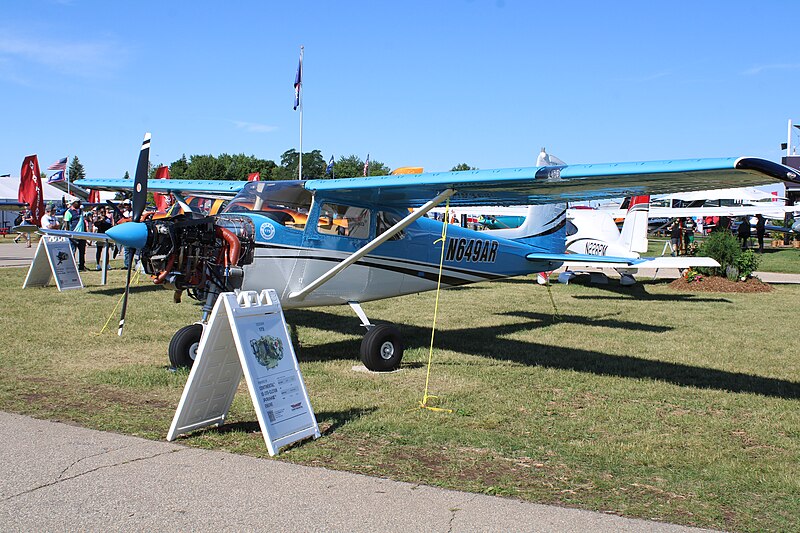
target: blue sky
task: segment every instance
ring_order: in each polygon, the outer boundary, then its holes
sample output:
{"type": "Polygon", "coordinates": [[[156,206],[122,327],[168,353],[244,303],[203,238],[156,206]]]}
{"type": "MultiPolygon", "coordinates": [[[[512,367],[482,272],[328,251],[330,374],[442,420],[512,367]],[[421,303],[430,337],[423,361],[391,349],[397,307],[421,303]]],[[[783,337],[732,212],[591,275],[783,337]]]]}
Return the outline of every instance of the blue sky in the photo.
{"type": "Polygon", "coordinates": [[[0,5],[0,140],[0,172],[17,175],[24,155],[36,152],[44,168],[59,157],[78,155],[90,177],[119,177],[135,168],[138,147],[145,130],[153,133],[151,161],[167,164],[185,154],[244,153],[278,161],[283,150],[298,147],[299,114],[292,110],[293,84],[300,46],[305,45],[303,149],[321,149],[325,157],[369,153],[392,168],[414,164],[430,171],[446,170],[462,162],[481,168],[532,166],[541,146],[569,163],[582,163],[750,155],[779,160],[789,118],[800,121],[796,104],[800,65],[794,31],[800,10],[798,2],[537,2],[524,0],[311,2],[105,2],[82,0],[28,0],[0,5]]]}

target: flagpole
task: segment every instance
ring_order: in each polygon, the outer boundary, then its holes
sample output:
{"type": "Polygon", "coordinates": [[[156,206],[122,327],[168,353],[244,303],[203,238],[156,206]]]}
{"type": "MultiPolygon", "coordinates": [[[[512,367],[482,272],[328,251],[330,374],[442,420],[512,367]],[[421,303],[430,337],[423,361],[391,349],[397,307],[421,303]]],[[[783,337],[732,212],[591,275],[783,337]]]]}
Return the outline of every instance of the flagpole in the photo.
{"type": "Polygon", "coordinates": [[[298,179],[303,180],[302,167],[303,150],[302,146],[303,132],[303,105],[302,101],[303,97],[303,60],[304,46],[300,46],[300,63],[299,67],[300,71],[299,98],[300,117],[300,135],[299,158],[298,179]]]}
{"type": "Polygon", "coordinates": [[[70,190],[69,171],[68,173],[69,161],[69,156],[67,156],[67,160],[65,166],[64,173],[67,184],[67,195],[69,196],[71,195],[70,190]]]}

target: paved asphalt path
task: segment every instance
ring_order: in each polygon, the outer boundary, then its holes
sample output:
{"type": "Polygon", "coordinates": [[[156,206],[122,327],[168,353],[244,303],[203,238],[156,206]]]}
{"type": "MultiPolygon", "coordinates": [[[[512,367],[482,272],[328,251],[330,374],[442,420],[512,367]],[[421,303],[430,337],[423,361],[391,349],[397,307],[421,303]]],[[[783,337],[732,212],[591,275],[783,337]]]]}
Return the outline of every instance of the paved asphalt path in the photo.
{"type": "Polygon", "coordinates": [[[34,236],[31,248],[27,248],[24,242],[17,243],[13,243],[13,236],[0,237],[10,242],[0,243],[0,267],[29,267],[33,258],[38,241],[34,236]]]}
{"type": "Polygon", "coordinates": [[[700,531],[668,524],[621,518],[614,515],[527,503],[496,497],[458,492],[341,472],[188,447],[98,431],[0,412],[0,524],[3,531],[133,531],[210,531],[237,530],[385,532],[552,531],[565,532],[700,531]]]}

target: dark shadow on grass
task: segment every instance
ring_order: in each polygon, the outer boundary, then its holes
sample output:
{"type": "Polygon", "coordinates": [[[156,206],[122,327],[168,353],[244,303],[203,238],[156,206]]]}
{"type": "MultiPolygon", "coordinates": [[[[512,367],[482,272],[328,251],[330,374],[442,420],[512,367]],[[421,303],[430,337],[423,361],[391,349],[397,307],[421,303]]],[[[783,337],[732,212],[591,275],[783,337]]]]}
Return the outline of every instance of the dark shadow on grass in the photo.
{"type": "MultiPolygon", "coordinates": [[[[148,282],[137,285],[132,285],[129,292],[132,294],[145,293],[154,291],[165,290],[163,287],[148,282]]],[[[120,286],[116,287],[98,288],[89,290],[89,293],[106,296],[120,296],[124,291],[124,286],[120,286]]]]}
{"type": "MultiPolygon", "coordinates": [[[[314,413],[318,424],[322,425],[331,424],[320,434],[326,436],[332,434],[340,427],[348,423],[370,414],[378,409],[374,407],[367,408],[355,408],[342,411],[323,411],[314,413]]],[[[211,433],[211,432],[223,435],[234,432],[255,433],[261,431],[257,421],[240,421],[242,422],[227,423],[219,427],[205,429],[204,431],[211,433]]]]}
{"type": "MultiPolygon", "coordinates": [[[[800,383],[781,379],[764,377],[742,373],[646,359],[632,355],[614,354],[521,341],[508,338],[513,333],[547,327],[555,323],[551,315],[541,313],[509,312],[509,316],[523,317],[529,320],[521,323],[498,326],[474,327],[436,331],[436,348],[503,361],[511,361],[525,365],[576,371],[605,376],[662,381],[681,386],[754,394],[789,399],[800,399],[800,383]]],[[[309,310],[293,310],[287,313],[287,320],[298,325],[339,332],[361,334],[357,321],[349,317],[309,310]]],[[[300,347],[297,357],[302,361],[353,360],[358,358],[360,339],[350,339],[316,346],[300,347]]],[[[603,318],[597,319],[562,314],[562,321],[584,325],[636,330],[648,333],[659,333],[673,328],[603,318]]],[[[427,348],[430,342],[430,328],[400,325],[406,349],[427,348]]]]}
{"type": "Polygon", "coordinates": [[[572,295],[571,298],[582,300],[624,300],[628,299],[632,300],[651,301],[680,302],[700,302],[723,303],[733,303],[729,299],[717,297],[699,296],[695,294],[689,293],[652,294],[647,292],[645,284],[639,283],[627,287],[616,284],[609,283],[608,285],[592,285],[592,287],[602,290],[606,292],[615,294],[615,296],[603,295],[572,295]]]}

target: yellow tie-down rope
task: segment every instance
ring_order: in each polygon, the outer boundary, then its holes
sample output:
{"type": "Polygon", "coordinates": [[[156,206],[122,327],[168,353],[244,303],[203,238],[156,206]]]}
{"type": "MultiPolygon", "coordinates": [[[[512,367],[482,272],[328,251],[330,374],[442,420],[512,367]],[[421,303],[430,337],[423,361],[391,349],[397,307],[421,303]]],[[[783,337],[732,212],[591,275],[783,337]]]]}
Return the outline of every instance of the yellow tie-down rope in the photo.
{"type": "Polygon", "coordinates": [[[423,398],[419,403],[419,407],[433,411],[452,413],[451,409],[428,406],[428,400],[432,398],[437,398],[437,396],[429,395],[428,392],[435,332],[438,309],[444,254],[445,249],[447,228],[449,224],[449,197],[446,202],[444,219],[441,239],[434,241],[434,245],[441,241],[442,246],[437,284],[434,312],[432,327],[426,378],[425,387],[423,398]]]}
{"type": "MultiPolygon", "coordinates": [[[[112,319],[115,315],[118,308],[124,297],[124,291],[123,293],[113,309],[101,330],[95,335],[101,335],[107,328],[112,319]]],[[[140,271],[135,268],[135,272],[132,278],[131,282],[132,286],[135,282],[138,286],[140,278],[140,271]]],[[[133,260],[133,256],[131,259],[133,260]]]]}

